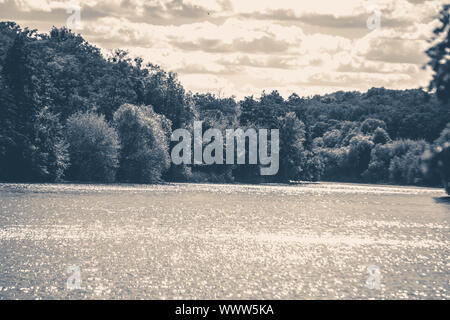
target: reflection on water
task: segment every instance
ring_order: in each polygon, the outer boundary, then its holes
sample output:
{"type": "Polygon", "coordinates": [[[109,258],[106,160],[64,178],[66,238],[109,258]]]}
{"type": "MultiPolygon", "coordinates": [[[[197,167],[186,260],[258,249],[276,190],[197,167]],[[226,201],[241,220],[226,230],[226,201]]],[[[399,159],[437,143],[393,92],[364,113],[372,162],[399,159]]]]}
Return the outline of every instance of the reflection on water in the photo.
{"type": "Polygon", "coordinates": [[[445,204],[450,206],[450,196],[445,196],[447,197],[436,197],[435,200],[437,203],[445,204]]]}
{"type": "Polygon", "coordinates": [[[173,184],[149,186],[142,185],[0,184],[0,298],[132,298],[175,299],[260,298],[279,299],[322,298],[414,298],[449,299],[450,295],[449,223],[450,209],[445,193],[440,189],[327,183],[290,186],[270,185],[173,184]],[[368,276],[367,266],[377,265],[382,273],[381,290],[369,290],[365,285],[368,276]],[[78,266],[81,271],[81,290],[66,290],[67,266],[78,266]]]}

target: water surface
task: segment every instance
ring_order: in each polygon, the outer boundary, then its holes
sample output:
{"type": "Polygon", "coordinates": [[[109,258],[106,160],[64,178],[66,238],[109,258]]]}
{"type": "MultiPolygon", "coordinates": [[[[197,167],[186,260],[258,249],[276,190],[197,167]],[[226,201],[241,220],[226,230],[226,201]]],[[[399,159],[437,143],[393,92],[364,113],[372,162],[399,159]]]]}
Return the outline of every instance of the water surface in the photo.
{"type": "Polygon", "coordinates": [[[132,185],[20,184],[0,184],[0,299],[6,299],[222,299],[326,299],[345,298],[450,299],[450,223],[450,202],[442,190],[427,188],[320,183],[294,186],[266,186],[199,184],[176,184],[152,186],[132,185]],[[379,266],[381,273],[381,288],[372,290],[366,287],[367,266],[379,266]],[[67,290],[68,266],[77,265],[81,271],[81,290],[67,290]]]}

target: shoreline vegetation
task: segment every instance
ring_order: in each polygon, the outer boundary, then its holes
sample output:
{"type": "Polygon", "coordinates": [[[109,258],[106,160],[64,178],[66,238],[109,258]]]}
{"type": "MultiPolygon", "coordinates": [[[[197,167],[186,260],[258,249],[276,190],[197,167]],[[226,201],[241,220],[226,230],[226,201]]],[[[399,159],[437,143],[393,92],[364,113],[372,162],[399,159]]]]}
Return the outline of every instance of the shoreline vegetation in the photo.
{"type": "MultiPolygon", "coordinates": [[[[53,28],[47,35],[21,27],[13,22],[0,22],[0,174],[0,182],[52,182],[131,183],[146,184],[170,182],[213,183],[287,183],[294,181],[348,182],[387,185],[445,186],[450,194],[450,116],[448,67],[441,65],[447,48],[439,42],[427,51],[435,75],[428,91],[421,89],[393,90],[373,87],[366,92],[335,92],[331,94],[302,97],[294,93],[286,99],[276,91],[262,93],[260,97],[249,96],[239,100],[235,97],[222,97],[209,93],[186,92],[176,75],[150,63],[145,64],[141,58],[131,58],[127,51],[117,50],[105,58],[100,50],[66,28],[53,28]],[[201,121],[203,133],[212,127],[224,133],[228,129],[278,129],[280,134],[279,171],[275,176],[260,176],[261,165],[174,165],[169,158],[175,144],[170,138],[174,130],[183,128],[193,133],[195,121],[201,121]]],[[[434,32],[439,35],[448,23],[448,5],[441,12],[443,27],[434,32]]]]}
{"type": "Polygon", "coordinates": [[[371,187],[369,186],[378,187],[382,187],[417,188],[442,190],[442,186],[416,185],[380,183],[359,182],[343,181],[327,181],[322,180],[318,181],[302,181],[280,182],[264,182],[262,183],[256,182],[187,182],[179,181],[181,182],[175,182],[161,181],[149,184],[150,183],[137,183],[115,182],[108,183],[102,182],[70,181],[44,182],[10,182],[0,181],[0,186],[17,185],[62,185],[60,186],[68,185],[91,186],[131,187],[152,186],[188,185],[219,185],[242,186],[265,186],[269,187],[274,186],[287,187],[296,186],[321,185],[341,185],[356,186],[371,187]]]}

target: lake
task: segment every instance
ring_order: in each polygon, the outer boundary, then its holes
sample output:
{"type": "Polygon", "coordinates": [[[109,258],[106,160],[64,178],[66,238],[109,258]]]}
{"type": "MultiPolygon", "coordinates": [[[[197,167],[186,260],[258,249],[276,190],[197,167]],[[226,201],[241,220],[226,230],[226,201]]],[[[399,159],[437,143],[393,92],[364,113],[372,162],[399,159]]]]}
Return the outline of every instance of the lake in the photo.
{"type": "Polygon", "coordinates": [[[127,185],[27,184],[0,184],[0,299],[355,299],[450,299],[450,201],[442,190],[430,188],[327,183],[295,185],[230,185],[208,184],[127,185]],[[378,287],[374,288],[367,284],[369,265],[379,269],[378,287]],[[69,290],[67,282],[77,275],[73,270],[79,270],[79,287],[69,290]]]}

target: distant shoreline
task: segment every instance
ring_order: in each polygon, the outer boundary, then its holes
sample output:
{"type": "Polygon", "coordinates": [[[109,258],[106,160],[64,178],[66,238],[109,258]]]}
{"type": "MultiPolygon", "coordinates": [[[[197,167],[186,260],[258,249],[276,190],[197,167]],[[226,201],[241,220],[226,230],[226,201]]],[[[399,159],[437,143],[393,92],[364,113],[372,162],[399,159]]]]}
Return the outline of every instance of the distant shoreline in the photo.
{"type": "Polygon", "coordinates": [[[411,185],[406,185],[383,183],[370,183],[346,181],[293,181],[289,183],[263,183],[241,182],[195,182],[177,181],[153,183],[128,183],[124,182],[104,183],[73,181],[49,182],[20,182],[0,181],[0,186],[3,185],[75,185],[98,186],[124,186],[122,187],[131,186],[154,186],[175,185],[179,184],[184,185],[219,185],[242,186],[248,185],[249,186],[296,186],[329,184],[338,185],[372,186],[381,187],[393,187],[416,188],[421,188],[443,190],[442,186],[411,185]]]}

